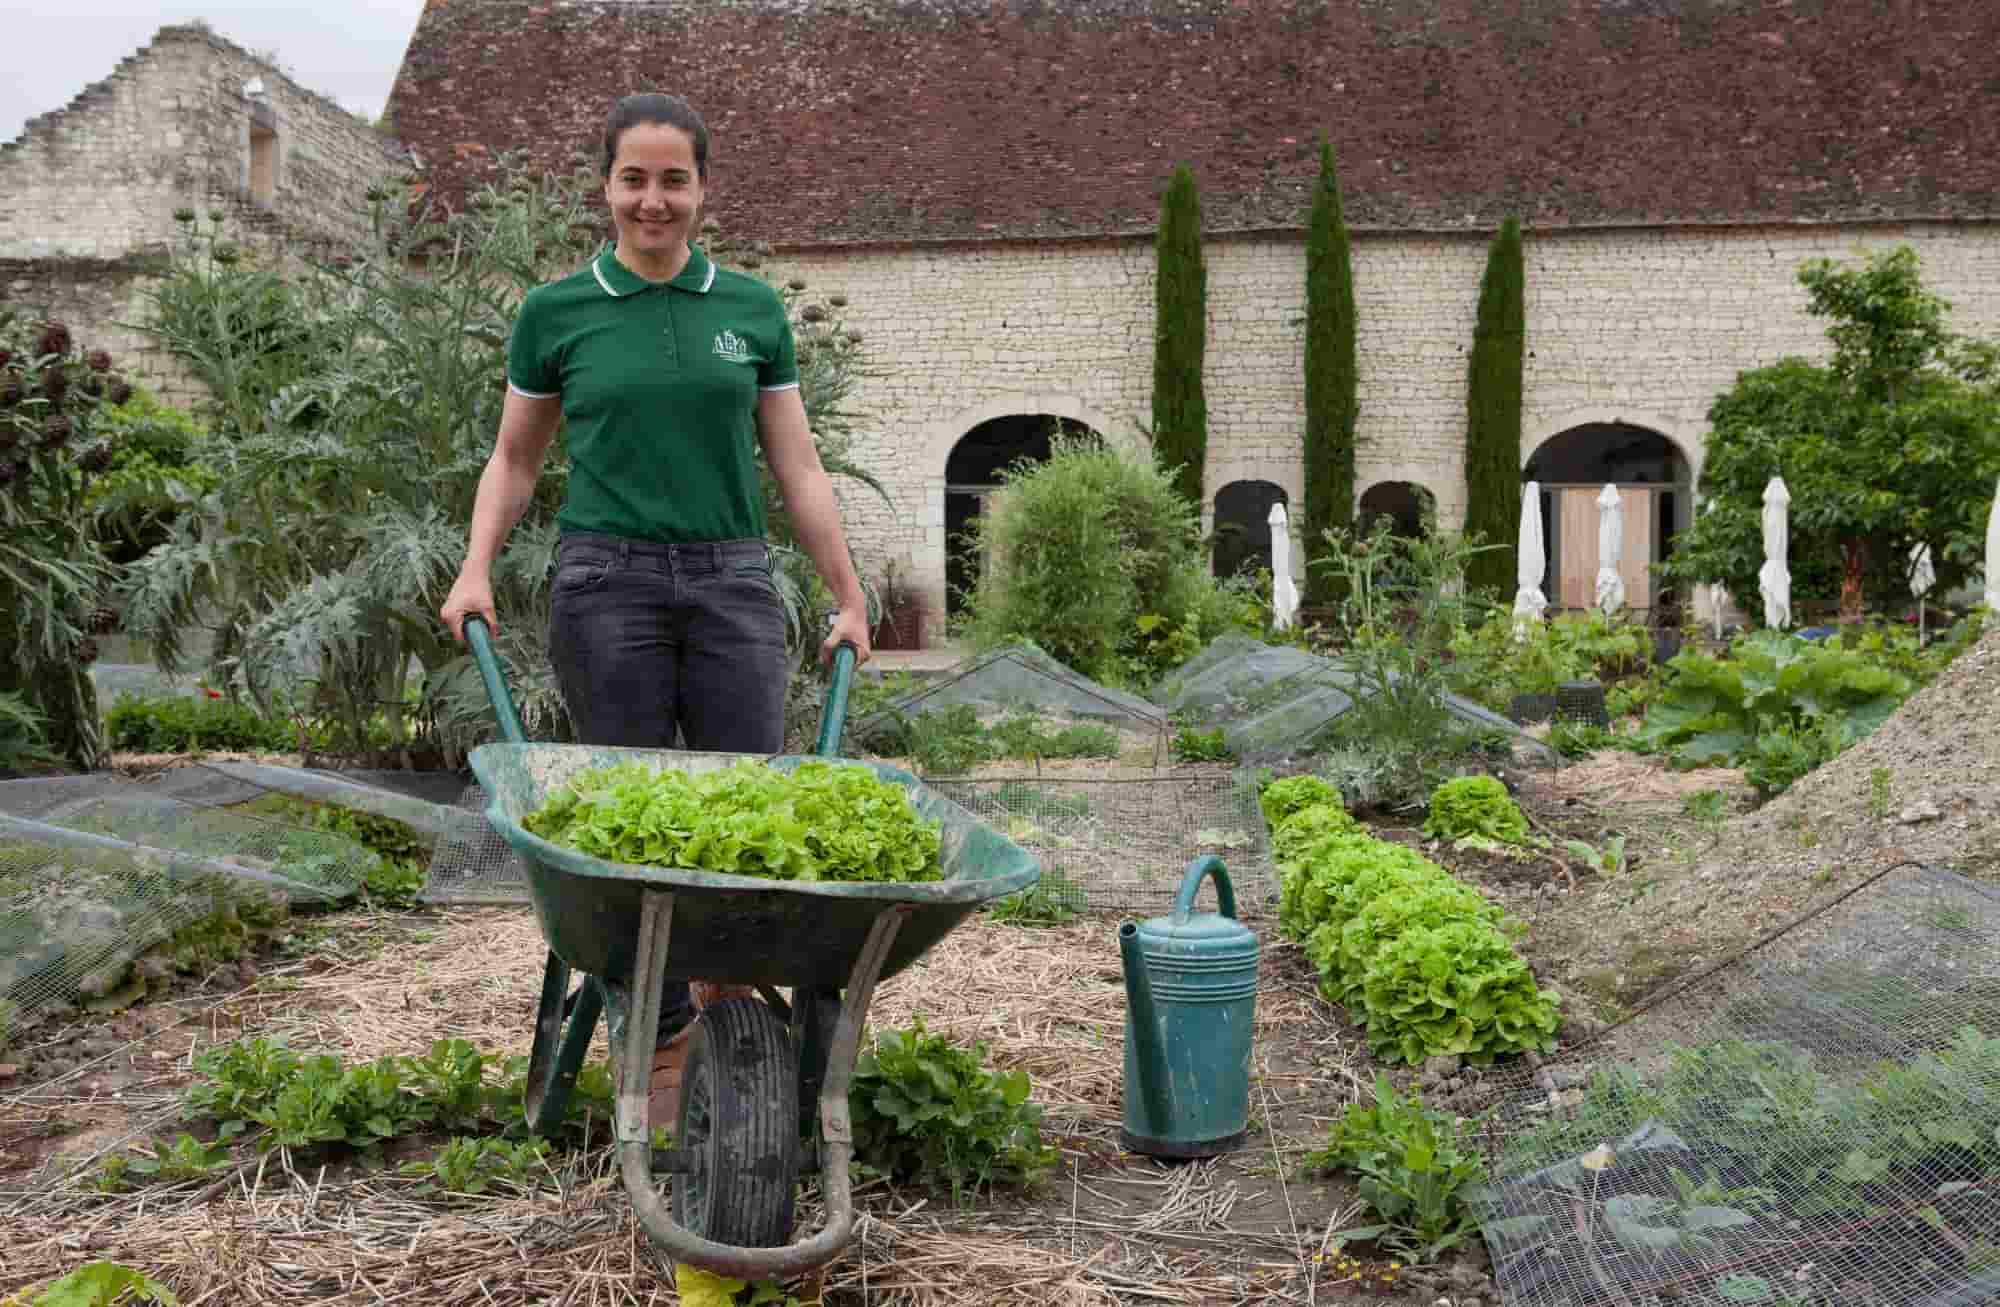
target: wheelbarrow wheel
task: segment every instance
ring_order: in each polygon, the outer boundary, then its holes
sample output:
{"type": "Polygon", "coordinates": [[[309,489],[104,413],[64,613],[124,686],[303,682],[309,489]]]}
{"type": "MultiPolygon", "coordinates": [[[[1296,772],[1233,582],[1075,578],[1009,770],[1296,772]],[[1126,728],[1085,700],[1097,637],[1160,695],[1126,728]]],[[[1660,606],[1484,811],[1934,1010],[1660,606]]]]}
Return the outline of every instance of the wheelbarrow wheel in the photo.
{"type": "Polygon", "coordinates": [[[691,1232],[713,1241],[740,1247],[775,1247],[790,1243],[800,1162],[797,1056],[785,1023],[769,1006],[754,999],[736,997],[704,1009],[691,1031],[683,1076],[677,1146],[686,1156],[686,1166],[672,1185],[674,1219],[691,1232]]]}

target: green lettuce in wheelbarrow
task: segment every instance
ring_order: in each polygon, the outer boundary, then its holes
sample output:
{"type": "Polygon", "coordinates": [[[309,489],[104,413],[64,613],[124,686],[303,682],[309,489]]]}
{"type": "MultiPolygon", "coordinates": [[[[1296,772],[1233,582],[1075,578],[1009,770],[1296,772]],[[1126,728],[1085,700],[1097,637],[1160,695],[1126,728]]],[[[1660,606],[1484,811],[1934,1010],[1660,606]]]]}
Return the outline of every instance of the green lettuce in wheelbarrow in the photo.
{"type": "Polygon", "coordinates": [[[630,763],[583,771],[522,820],[523,828],[544,839],[613,862],[800,881],[905,883],[942,879],[940,823],[918,815],[905,790],[864,767],[828,762],[802,762],[790,773],[758,762],[744,761],[704,774],[630,763]]]}

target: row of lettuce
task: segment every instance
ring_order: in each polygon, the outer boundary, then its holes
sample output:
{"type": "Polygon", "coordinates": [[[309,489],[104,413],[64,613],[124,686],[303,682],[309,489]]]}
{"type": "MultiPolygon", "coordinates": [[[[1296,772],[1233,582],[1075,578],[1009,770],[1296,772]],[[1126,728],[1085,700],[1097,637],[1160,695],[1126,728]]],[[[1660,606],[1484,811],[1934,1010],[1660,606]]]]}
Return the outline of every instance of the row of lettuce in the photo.
{"type": "Polygon", "coordinates": [[[1552,1050],[1559,1021],[1556,996],[1540,991],[1514,944],[1522,928],[1479,892],[1412,848],[1373,837],[1348,814],[1337,790],[1316,776],[1301,776],[1272,781],[1259,794],[1281,880],[1279,930],[1302,947],[1319,972],[1321,992],[1364,1025],[1374,1055],[1385,1061],[1415,1063],[1443,1054],[1481,1065],[1508,1053],[1552,1050]]]}

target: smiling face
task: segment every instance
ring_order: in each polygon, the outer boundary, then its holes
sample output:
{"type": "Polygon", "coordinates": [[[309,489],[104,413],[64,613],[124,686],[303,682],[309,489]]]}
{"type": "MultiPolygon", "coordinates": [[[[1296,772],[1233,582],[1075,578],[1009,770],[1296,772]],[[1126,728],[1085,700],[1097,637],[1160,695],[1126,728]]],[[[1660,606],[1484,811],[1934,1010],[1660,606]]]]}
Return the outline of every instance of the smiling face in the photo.
{"type": "Polygon", "coordinates": [[[618,232],[618,257],[629,269],[652,280],[666,280],[676,275],[688,260],[688,248],[703,196],[703,184],[689,133],[665,123],[648,122],[631,125],[621,132],[605,185],[605,196],[618,232]]]}

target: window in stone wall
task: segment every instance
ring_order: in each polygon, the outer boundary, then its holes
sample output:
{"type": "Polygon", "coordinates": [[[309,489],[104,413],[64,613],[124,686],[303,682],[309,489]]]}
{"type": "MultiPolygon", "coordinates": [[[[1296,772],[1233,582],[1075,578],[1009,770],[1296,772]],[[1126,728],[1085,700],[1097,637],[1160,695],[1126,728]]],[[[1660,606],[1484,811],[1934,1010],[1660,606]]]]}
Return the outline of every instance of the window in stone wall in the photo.
{"type": "Polygon", "coordinates": [[[1212,560],[1214,576],[1225,578],[1240,574],[1249,575],[1272,566],[1270,511],[1274,504],[1289,504],[1284,489],[1265,480],[1239,480],[1220,487],[1215,498],[1212,560]]]}
{"type": "Polygon", "coordinates": [[[260,206],[269,208],[275,201],[278,170],[278,136],[274,126],[254,121],[250,127],[249,188],[252,200],[260,206]]]}

